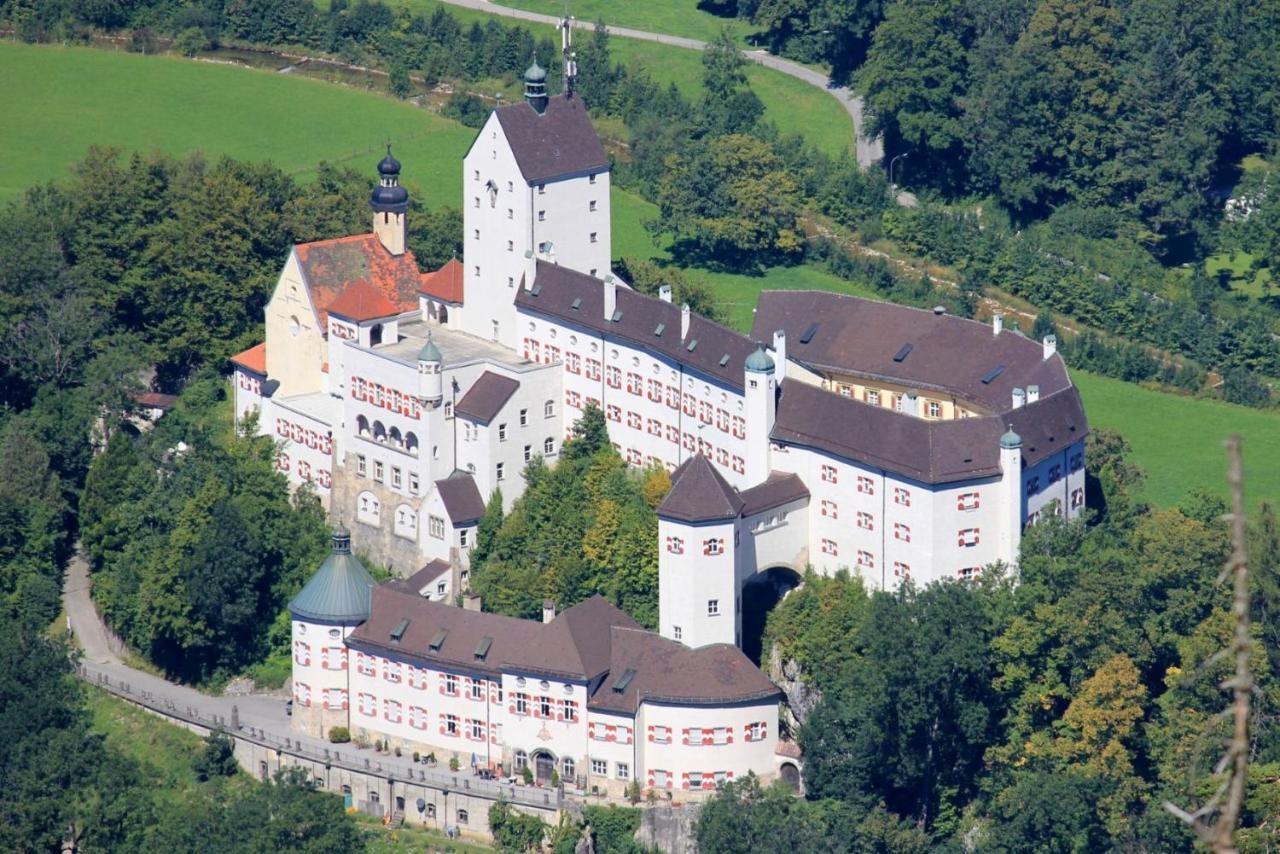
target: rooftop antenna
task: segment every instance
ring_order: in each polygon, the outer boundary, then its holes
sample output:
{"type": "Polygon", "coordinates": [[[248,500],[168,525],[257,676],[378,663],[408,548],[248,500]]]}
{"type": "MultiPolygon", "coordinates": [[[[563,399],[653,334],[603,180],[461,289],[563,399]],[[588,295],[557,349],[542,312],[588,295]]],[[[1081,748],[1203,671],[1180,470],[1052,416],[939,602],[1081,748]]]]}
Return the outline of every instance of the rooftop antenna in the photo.
{"type": "Polygon", "coordinates": [[[569,15],[569,0],[565,0],[565,15],[560,22],[560,27],[562,34],[562,52],[565,80],[564,90],[566,99],[573,98],[576,79],[576,55],[572,48],[572,32],[574,19],[569,15]]]}

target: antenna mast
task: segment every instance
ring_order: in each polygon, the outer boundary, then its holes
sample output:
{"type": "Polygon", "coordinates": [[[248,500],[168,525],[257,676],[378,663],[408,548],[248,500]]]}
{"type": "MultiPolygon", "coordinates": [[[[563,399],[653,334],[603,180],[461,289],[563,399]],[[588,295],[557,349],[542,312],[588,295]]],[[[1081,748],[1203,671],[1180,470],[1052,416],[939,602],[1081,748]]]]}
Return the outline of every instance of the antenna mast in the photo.
{"type": "Polygon", "coordinates": [[[572,32],[574,19],[569,14],[569,2],[566,0],[564,17],[560,20],[560,27],[562,34],[562,55],[565,79],[564,89],[566,98],[573,98],[576,79],[576,55],[572,49],[572,32]]]}

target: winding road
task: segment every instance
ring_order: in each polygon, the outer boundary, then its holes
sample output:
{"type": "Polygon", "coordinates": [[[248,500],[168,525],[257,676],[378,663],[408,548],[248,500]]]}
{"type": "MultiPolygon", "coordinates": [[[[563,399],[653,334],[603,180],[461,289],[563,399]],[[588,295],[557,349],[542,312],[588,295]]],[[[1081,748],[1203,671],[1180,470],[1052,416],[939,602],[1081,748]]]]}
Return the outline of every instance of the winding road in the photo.
{"type": "MultiPolygon", "coordinates": [[[[883,157],[882,141],[879,137],[868,139],[861,133],[864,126],[863,99],[846,86],[833,86],[826,75],[805,66],[773,55],[763,50],[745,51],[745,56],[756,63],[788,75],[827,92],[841,104],[853,122],[856,159],[862,169],[866,170],[880,163],[883,157]]],[[[501,6],[485,0],[442,0],[451,5],[521,20],[558,26],[560,17],[501,6]]],[[[708,45],[705,41],[609,25],[608,32],[616,36],[670,45],[700,51],[708,45]]],[[[594,22],[574,20],[575,29],[594,30],[594,22]]]]}

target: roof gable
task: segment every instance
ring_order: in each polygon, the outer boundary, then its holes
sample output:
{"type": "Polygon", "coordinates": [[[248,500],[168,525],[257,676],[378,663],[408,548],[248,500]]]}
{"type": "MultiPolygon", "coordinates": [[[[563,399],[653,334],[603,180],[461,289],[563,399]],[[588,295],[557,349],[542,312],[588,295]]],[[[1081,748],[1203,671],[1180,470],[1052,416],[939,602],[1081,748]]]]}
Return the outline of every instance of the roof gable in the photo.
{"type": "Polygon", "coordinates": [[[460,304],[464,302],[464,268],[462,264],[457,258],[453,258],[437,270],[422,276],[419,288],[420,293],[449,303],[460,304]]]}
{"type": "Polygon", "coordinates": [[[608,168],[609,162],[581,99],[557,95],[549,98],[545,111],[540,114],[524,101],[495,109],[495,114],[526,182],[535,183],[574,174],[603,171],[608,168]]]}
{"type": "Polygon", "coordinates": [[[447,478],[435,481],[435,487],[453,526],[464,526],[476,522],[484,515],[485,505],[474,479],[468,472],[455,471],[447,478]]]}
{"type": "Polygon", "coordinates": [[[709,459],[699,452],[680,465],[672,475],[672,487],[657,509],[658,516],[690,522],[702,522],[735,519],[743,509],[744,503],[738,493],[722,476],[709,459]]]}
{"type": "Polygon", "coordinates": [[[417,309],[421,274],[411,251],[398,256],[389,253],[375,234],[365,234],[295,245],[294,255],[322,326],[327,328],[328,307],[347,290],[361,281],[382,295],[400,313],[417,309]]]}
{"type": "Polygon", "coordinates": [[[472,385],[454,408],[456,414],[487,425],[496,416],[520,387],[520,383],[514,379],[486,370],[472,385]]]}

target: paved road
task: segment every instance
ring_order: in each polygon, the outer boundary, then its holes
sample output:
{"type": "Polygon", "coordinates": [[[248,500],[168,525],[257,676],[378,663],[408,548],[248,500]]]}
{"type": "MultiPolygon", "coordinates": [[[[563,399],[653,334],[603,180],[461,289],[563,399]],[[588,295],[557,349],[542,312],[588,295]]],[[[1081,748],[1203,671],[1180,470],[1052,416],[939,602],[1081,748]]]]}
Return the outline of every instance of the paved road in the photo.
{"type": "MultiPolygon", "coordinates": [[[[745,52],[747,57],[761,65],[779,71],[825,91],[837,100],[850,116],[854,127],[857,163],[865,170],[879,163],[884,158],[881,138],[868,139],[863,136],[863,100],[847,87],[833,86],[826,75],[794,62],[758,50],[745,52]]],[[[532,22],[559,25],[559,17],[500,6],[486,0],[443,0],[452,5],[532,22]]],[[[699,51],[706,47],[705,41],[620,27],[610,26],[607,31],[617,36],[666,44],[699,51]]],[[[586,21],[575,21],[575,28],[586,30],[594,29],[594,23],[586,21]]]]}

